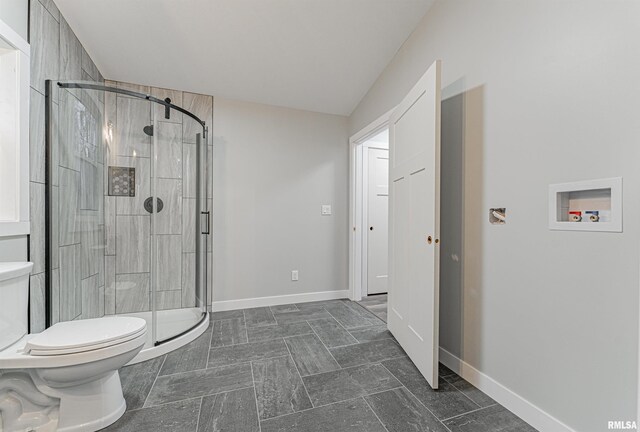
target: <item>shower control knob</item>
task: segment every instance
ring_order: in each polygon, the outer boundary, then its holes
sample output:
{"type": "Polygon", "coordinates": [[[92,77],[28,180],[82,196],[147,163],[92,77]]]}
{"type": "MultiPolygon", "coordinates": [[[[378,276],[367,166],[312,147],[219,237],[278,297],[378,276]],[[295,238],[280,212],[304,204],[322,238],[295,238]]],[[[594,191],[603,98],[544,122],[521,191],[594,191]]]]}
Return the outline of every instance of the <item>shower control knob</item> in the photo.
{"type": "MultiPolygon", "coordinates": [[[[152,197],[148,197],[144,202],[144,206],[145,210],[149,213],[153,213],[154,209],[153,208],[153,199],[152,197]]],[[[159,198],[156,199],[157,203],[157,211],[158,213],[162,211],[164,206],[163,201],[159,198]]]]}

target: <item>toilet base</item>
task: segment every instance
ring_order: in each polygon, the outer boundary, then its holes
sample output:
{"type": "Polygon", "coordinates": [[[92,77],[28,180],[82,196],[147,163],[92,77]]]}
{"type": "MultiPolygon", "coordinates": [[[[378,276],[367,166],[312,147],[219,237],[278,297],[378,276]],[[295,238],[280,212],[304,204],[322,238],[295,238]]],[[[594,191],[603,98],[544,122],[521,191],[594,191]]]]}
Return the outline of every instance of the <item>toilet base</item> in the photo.
{"type": "Polygon", "coordinates": [[[126,403],[123,396],[121,383],[118,371],[113,371],[94,381],[70,387],[58,388],[53,388],[49,386],[32,371],[31,375],[37,388],[44,394],[60,401],[57,430],[61,432],[93,432],[109,426],[120,418],[126,410],[126,403]]]}
{"type": "Polygon", "coordinates": [[[40,432],[93,432],[108,426],[120,418],[126,410],[126,404],[122,391],[120,379],[117,371],[108,372],[91,381],[63,387],[53,387],[40,378],[38,369],[16,369],[0,371],[0,415],[2,423],[0,429],[8,430],[36,430],[40,432]]]}

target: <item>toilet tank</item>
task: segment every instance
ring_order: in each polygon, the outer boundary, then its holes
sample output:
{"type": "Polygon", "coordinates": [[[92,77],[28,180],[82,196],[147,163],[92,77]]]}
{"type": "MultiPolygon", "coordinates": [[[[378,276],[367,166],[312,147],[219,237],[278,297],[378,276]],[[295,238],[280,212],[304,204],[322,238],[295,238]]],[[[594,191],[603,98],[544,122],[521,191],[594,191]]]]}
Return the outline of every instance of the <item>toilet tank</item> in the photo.
{"type": "Polygon", "coordinates": [[[0,350],[1,350],[11,345],[27,334],[28,324],[29,274],[33,266],[31,262],[0,262],[0,350]]]}

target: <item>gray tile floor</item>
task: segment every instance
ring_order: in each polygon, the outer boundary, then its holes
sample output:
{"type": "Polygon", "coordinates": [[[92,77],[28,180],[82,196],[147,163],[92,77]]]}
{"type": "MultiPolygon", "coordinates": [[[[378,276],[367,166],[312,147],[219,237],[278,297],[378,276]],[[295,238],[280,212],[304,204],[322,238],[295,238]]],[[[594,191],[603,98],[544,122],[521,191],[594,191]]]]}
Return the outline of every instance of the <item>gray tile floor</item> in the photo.
{"type": "Polygon", "coordinates": [[[158,358],[121,369],[120,373],[128,408],[123,417],[106,431],[285,432],[393,432],[426,431],[433,432],[536,431],[524,422],[441,364],[439,391],[432,390],[390,334],[382,320],[382,298],[363,300],[368,307],[378,308],[377,313],[347,299],[212,313],[212,326],[201,336],[185,347],[158,358]]]}

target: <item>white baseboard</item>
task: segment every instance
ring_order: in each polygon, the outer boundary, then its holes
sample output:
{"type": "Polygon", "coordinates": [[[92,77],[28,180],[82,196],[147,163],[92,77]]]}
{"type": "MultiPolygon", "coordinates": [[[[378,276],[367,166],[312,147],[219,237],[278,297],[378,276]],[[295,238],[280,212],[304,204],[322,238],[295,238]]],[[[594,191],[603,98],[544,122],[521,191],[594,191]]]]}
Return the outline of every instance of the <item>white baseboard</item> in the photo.
{"type": "Polygon", "coordinates": [[[522,419],[541,432],[576,432],[576,431],[506,387],[449,352],[440,347],[440,362],[452,370],[479,389],[522,419]]]}
{"type": "Polygon", "coordinates": [[[350,290],[340,290],[338,291],[328,291],[275,296],[243,299],[223,301],[213,301],[212,308],[213,312],[259,307],[281,305],[295,303],[301,303],[345,298],[349,298],[350,290]]]}

